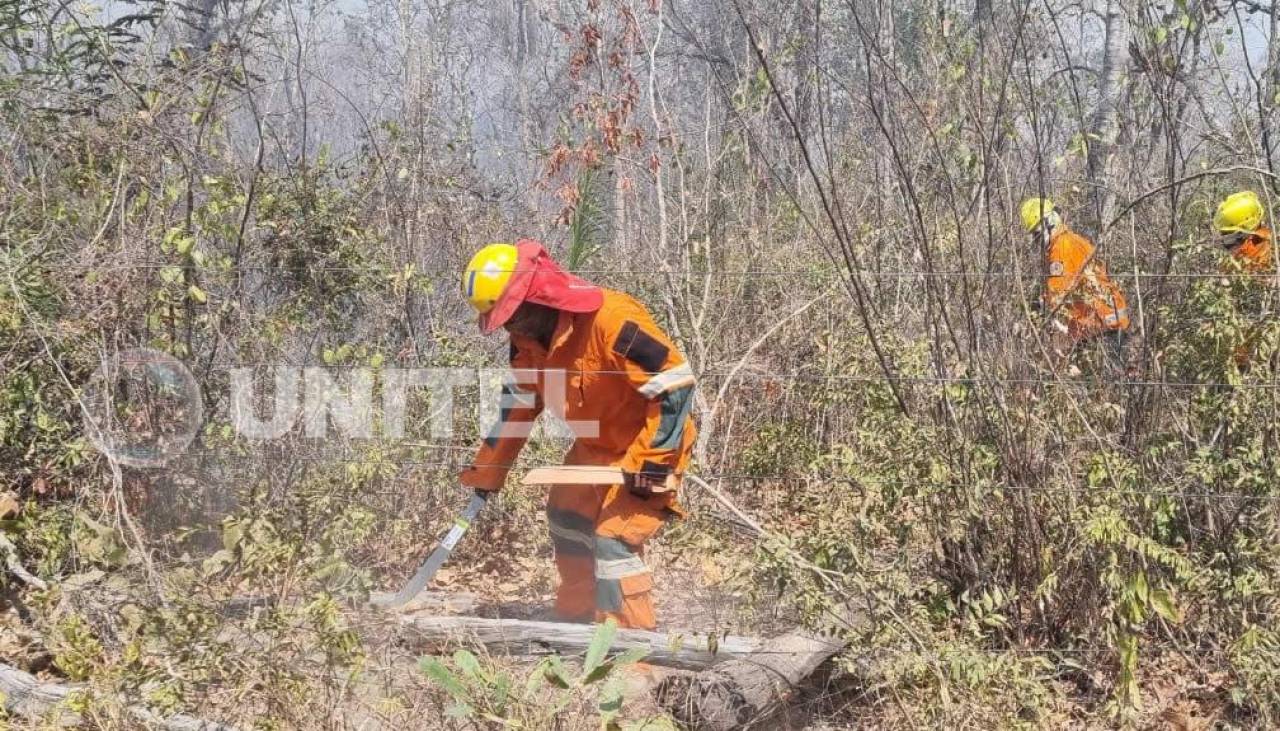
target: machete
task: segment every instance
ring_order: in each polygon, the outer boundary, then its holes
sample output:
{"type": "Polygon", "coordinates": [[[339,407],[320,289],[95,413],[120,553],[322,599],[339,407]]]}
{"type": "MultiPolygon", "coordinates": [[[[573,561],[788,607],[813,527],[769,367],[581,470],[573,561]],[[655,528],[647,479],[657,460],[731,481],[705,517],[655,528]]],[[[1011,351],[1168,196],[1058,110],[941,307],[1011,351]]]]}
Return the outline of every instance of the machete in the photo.
{"type": "Polygon", "coordinates": [[[431,580],[450,555],[453,549],[468,529],[488,500],[489,492],[476,492],[466,507],[427,559],[398,593],[389,597],[380,597],[370,600],[374,605],[387,608],[400,608],[416,597],[431,580]]]}
{"type": "MultiPolygon", "coordinates": [[[[490,493],[476,492],[467,506],[427,559],[399,592],[392,596],[382,595],[370,600],[373,605],[392,609],[402,607],[414,599],[426,586],[449,557],[452,551],[485,505],[490,493]]],[[[595,485],[600,484],[622,484],[623,472],[618,467],[571,465],[567,466],[537,468],[530,470],[520,483],[524,485],[563,484],[595,485]]]]}

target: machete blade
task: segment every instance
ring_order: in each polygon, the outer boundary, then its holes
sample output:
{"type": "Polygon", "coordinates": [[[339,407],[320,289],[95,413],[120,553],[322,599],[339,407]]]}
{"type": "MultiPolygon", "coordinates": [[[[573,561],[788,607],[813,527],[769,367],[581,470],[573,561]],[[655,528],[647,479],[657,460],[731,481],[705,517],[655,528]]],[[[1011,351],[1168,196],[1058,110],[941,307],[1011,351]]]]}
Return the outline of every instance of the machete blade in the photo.
{"type": "Polygon", "coordinates": [[[486,503],[488,498],[488,493],[476,493],[450,529],[444,536],[437,547],[399,592],[389,597],[380,597],[370,600],[376,606],[393,609],[401,607],[413,600],[431,580],[450,555],[452,551],[486,503]]]}

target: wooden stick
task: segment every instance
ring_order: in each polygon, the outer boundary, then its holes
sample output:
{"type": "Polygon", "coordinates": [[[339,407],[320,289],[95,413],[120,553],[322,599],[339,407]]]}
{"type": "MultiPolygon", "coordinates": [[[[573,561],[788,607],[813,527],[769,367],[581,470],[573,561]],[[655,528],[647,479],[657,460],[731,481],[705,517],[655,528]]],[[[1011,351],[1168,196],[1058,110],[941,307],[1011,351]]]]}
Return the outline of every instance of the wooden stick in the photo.
{"type": "MultiPolygon", "coordinates": [[[[596,630],[596,625],[571,623],[466,617],[410,616],[399,617],[411,641],[418,645],[434,646],[469,642],[515,654],[578,653],[586,651],[596,630]]],[[[685,669],[703,669],[721,661],[746,656],[761,645],[755,638],[728,636],[709,642],[708,636],[682,631],[654,632],[641,630],[619,629],[611,648],[617,652],[633,648],[645,648],[649,653],[642,661],[650,664],[685,669]]]]}
{"type": "Polygon", "coordinates": [[[530,470],[521,481],[522,485],[576,484],[591,485],[602,485],[621,484],[624,477],[620,468],[605,466],[590,466],[568,465],[557,467],[543,467],[530,470]]]}
{"type": "Polygon", "coordinates": [[[3,556],[5,565],[12,574],[25,583],[37,589],[47,589],[47,584],[41,579],[29,573],[23,566],[19,558],[16,546],[3,534],[0,534],[0,552],[3,556]]]}

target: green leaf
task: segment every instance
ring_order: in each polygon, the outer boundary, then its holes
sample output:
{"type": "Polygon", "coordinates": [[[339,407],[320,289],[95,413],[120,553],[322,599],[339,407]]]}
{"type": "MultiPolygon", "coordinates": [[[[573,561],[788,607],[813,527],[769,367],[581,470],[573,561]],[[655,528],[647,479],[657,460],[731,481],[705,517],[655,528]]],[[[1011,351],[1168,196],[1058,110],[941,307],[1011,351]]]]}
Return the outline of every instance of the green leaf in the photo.
{"type": "Polygon", "coordinates": [[[240,542],[244,534],[243,524],[238,521],[229,520],[223,525],[222,538],[222,542],[225,549],[229,551],[234,549],[240,542]]]}
{"type": "Polygon", "coordinates": [[[679,731],[677,726],[665,715],[625,721],[622,726],[623,731],[679,731]]]}
{"type": "Polygon", "coordinates": [[[490,690],[491,700],[491,706],[500,713],[504,712],[507,703],[510,695],[512,679],[507,673],[498,673],[496,677],[492,677],[490,690]]]}
{"type": "Polygon", "coordinates": [[[583,667],[584,675],[590,676],[593,671],[597,668],[604,659],[612,643],[617,631],[617,621],[610,617],[605,622],[598,625],[593,636],[587,652],[583,667]]]}
{"type": "Polygon", "coordinates": [[[598,704],[600,719],[603,723],[608,724],[622,711],[623,697],[623,686],[620,677],[614,677],[603,687],[600,693],[598,704]]]}
{"type": "Polygon", "coordinates": [[[548,682],[547,673],[549,662],[549,658],[543,660],[536,665],[528,677],[524,689],[524,698],[533,698],[541,689],[544,682],[548,682]]]}
{"type": "Polygon", "coordinates": [[[584,675],[580,682],[584,686],[591,685],[605,678],[611,673],[615,666],[613,662],[603,662],[592,669],[584,675]]]}
{"type": "Polygon", "coordinates": [[[1146,577],[1144,572],[1139,572],[1135,577],[1133,583],[1133,590],[1136,597],[1143,604],[1147,603],[1149,596],[1149,589],[1146,577]]]}
{"type": "Polygon", "coordinates": [[[189,286],[188,293],[192,299],[198,303],[203,304],[207,302],[207,296],[205,292],[196,285],[193,284],[189,286]]]}
{"type": "Polygon", "coordinates": [[[468,718],[474,715],[474,710],[469,704],[458,702],[448,706],[444,712],[447,717],[460,719],[464,718],[468,718]]]}
{"type": "Polygon", "coordinates": [[[613,660],[614,667],[624,667],[635,663],[641,660],[649,654],[648,649],[639,647],[629,649],[624,652],[613,660]]]}
{"type": "Polygon", "coordinates": [[[543,676],[546,681],[559,688],[564,689],[568,689],[571,685],[567,672],[562,663],[558,657],[553,656],[548,658],[543,669],[543,676]]]}
{"type": "Polygon", "coordinates": [[[229,551],[224,549],[216,552],[202,561],[202,569],[207,576],[218,572],[234,561],[234,555],[229,551]]]}
{"type": "Polygon", "coordinates": [[[631,648],[608,662],[603,662],[586,674],[582,680],[582,685],[589,685],[599,681],[612,674],[615,669],[625,667],[636,663],[648,654],[648,650],[644,648],[631,648]]]}
{"type": "Polygon", "coordinates": [[[1153,608],[1158,615],[1170,622],[1179,622],[1179,613],[1170,593],[1166,590],[1161,589],[1150,592],[1150,601],[1153,608]]]}
{"type": "Polygon", "coordinates": [[[477,659],[474,654],[466,650],[457,650],[454,654],[453,658],[455,666],[464,674],[470,678],[478,680],[483,680],[485,676],[477,659]]]}
{"type": "Polygon", "coordinates": [[[441,687],[460,703],[466,703],[469,699],[466,689],[455,675],[442,663],[436,657],[424,657],[419,659],[419,667],[429,679],[441,687]]]}

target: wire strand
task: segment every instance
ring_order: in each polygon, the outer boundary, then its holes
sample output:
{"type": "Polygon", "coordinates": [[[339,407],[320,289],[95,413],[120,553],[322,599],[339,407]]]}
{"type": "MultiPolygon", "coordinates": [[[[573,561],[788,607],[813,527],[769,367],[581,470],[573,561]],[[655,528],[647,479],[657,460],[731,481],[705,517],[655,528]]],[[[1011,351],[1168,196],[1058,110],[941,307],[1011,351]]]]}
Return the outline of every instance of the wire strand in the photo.
{"type": "MultiPolygon", "coordinates": [[[[1147,490],[1132,488],[1072,486],[1041,486],[996,484],[976,485],[972,483],[953,485],[888,478],[875,479],[834,473],[782,473],[767,475],[737,472],[708,472],[696,471],[697,475],[707,480],[754,481],[844,483],[905,488],[931,488],[940,490],[971,489],[975,492],[1006,492],[1083,494],[1192,499],[1255,501],[1280,501],[1280,494],[1274,495],[1242,493],[1188,492],[1172,490],[1147,490]]],[[[430,467],[455,469],[476,468],[496,468],[519,471],[567,466],[560,463],[539,464],[486,462],[478,463],[467,460],[436,461],[428,460],[407,460],[381,456],[368,458],[291,455],[281,458],[281,462],[294,461],[322,464],[371,464],[386,462],[402,467],[430,467]]],[[[206,454],[217,454],[209,450],[201,450],[206,454]]],[[[237,455],[236,459],[244,459],[243,455],[237,455]]]]}
{"type": "MultiPolygon", "coordinates": [[[[662,276],[676,275],[730,277],[785,276],[803,277],[818,274],[848,274],[850,270],[831,267],[815,267],[804,269],[690,269],[686,268],[614,269],[577,269],[572,272],[578,275],[639,275],[662,276]]],[[[860,276],[902,278],[964,278],[968,279],[1005,278],[1039,280],[1044,277],[1037,272],[1021,273],[1004,270],[986,271],[962,271],[895,269],[886,270],[856,269],[851,272],[860,276]]],[[[1276,275],[1251,272],[1137,272],[1116,270],[1108,273],[1114,279],[1167,279],[1238,278],[1258,280],[1274,279],[1276,275]]],[[[396,265],[370,265],[366,267],[342,266],[306,266],[304,272],[351,272],[392,276],[403,271],[406,264],[396,265]]],[[[137,262],[96,266],[84,265],[95,271],[162,269],[182,269],[191,265],[186,262],[137,262]]],[[[212,262],[197,266],[202,272],[229,273],[240,271],[290,272],[294,267],[282,265],[241,264],[224,268],[212,262]]],[[[444,277],[455,278],[460,277],[461,268],[418,268],[415,264],[409,277],[416,278],[444,277]]],[[[510,271],[517,273],[531,270],[515,269],[510,271]]]]}
{"type": "MultiPolygon", "coordinates": [[[[1207,381],[1163,381],[1119,379],[1113,380],[1099,379],[1001,378],[958,376],[859,376],[840,374],[814,374],[743,370],[736,372],[704,372],[696,375],[700,379],[736,379],[877,384],[891,382],[913,384],[946,385],[952,384],[993,386],[998,385],[1047,385],[1087,387],[1207,388],[1280,389],[1280,383],[1238,383],[1207,381]]],[[[311,363],[276,363],[260,361],[256,362],[216,362],[201,367],[216,371],[250,368],[314,368],[339,371],[363,369],[380,370],[385,367],[330,365],[311,363]]],[[[515,369],[562,373],[568,376],[600,375],[617,376],[632,376],[634,372],[614,369],[515,369]]],[[[434,369],[454,371],[485,371],[494,372],[511,370],[505,366],[484,367],[480,366],[412,366],[404,369],[434,369]]],[[[148,359],[125,358],[117,361],[122,364],[139,365],[154,362],[148,359]]]]}

